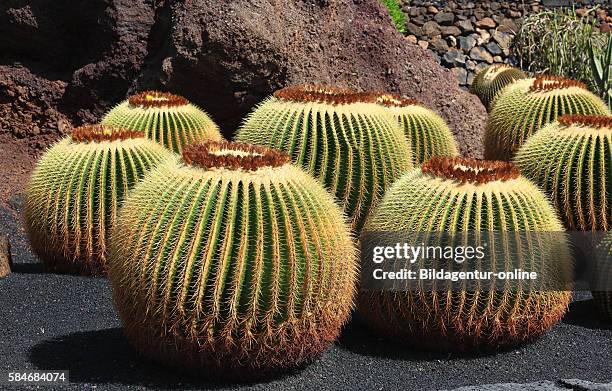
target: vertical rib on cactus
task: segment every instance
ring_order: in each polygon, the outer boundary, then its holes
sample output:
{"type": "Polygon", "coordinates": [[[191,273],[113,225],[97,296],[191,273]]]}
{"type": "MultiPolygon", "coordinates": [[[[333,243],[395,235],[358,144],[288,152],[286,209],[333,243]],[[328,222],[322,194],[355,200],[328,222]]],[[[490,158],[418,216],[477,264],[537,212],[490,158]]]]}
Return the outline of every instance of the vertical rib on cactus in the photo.
{"type": "Polygon", "coordinates": [[[359,231],[369,211],[382,196],[386,188],[404,172],[412,166],[413,160],[409,144],[395,120],[384,108],[376,103],[376,95],[328,87],[307,85],[290,87],[278,91],[259,105],[248,117],[238,132],[236,140],[280,149],[291,156],[292,161],[313,175],[336,196],[343,206],[345,212],[352,220],[352,229],[359,231]]]}
{"type": "Polygon", "coordinates": [[[611,202],[612,184],[612,116],[560,116],[557,121],[545,127],[529,139],[516,155],[515,161],[525,175],[541,187],[549,196],[568,229],[584,231],[609,231],[612,223],[612,207],[611,202]]]}
{"type": "Polygon", "coordinates": [[[124,196],[149,169],[171,155],[166,149],[144,138],[144,134],[110,126],[87,126],[74,129],[72,134],[51,147],[40,160],[33,172],[26,193],[25,221],[32,247],[48,268],[55,271],[92,275],[104,274],[106,269],[106,251],[109,229],[117,222],[117,210],[124,196]]]}
{"type": "Polygon", "coordinates": [[[470,92],[478,96],[485,107],[490,110],[496,96],[503,88],[517,80],[524,79],[527,77],[525,73],[519,69],[506,64],[496,64],[487,67],[479,71],[475,76],[471,86],[470,87],[470,92]]]}
{"type": "Polygon", "coordinates": [[[337,337],[351,310],[357,270],[356,250],[342,212],[333,199],[316,180],[291,164],[288,155],[267,148],[242,144],[210,142],[186,147],[183,154],[186,164],[171,162],[158,168],[130,193],[112,237],[110,271],[114,300],[129,340],[141,353],[160,362],[215,376],[250,377],[300,366],[315,358],[337,337]]]}
{"type": "Polygon", "coordinates": [[[175,152],[180,153],[185,145],[208,140],[221,141],[222,137],[217,126],[208,115],[198,107],[181,96],[155,91],[146,91],[130,97],[113,108],[104,116],[102,123],[121,127],[132,130],[144,132],[147,137],[175,152]]]}
{"type": "MultiPolygon", "coordinates": [[[[511,163],[481,161],[459,158],[433,158],[420,169],[413,170],[402,177],[388,191],[376,210],[372,213],[364,229],[364,233],[401,233],[410,237],[411,233],[445,232],[450,233],[532,232],[532,234],[557,232],[562,236],[563,227],[545,196],[536,186],[521,176],[518,170],[511,163]]],[[[422,286],[401,290],[362,290],[359,296],[358,311],[361,318],[376,332],[399,342],[435,350],[456,350],[487,349],[514,345],[534,339],[545,332],[561,319],[570,301],[571,292],[533,289],[530,282],[516,282],[517,286],[496,287],[495,282],[483,280],[475,287],[469,289],[427,289],[422,286]]],[[[502,253],[489,253],[490,263],[504,265],[494,270],[510,270],[517,264],[525,265],[525,270],[555,270],[553,281],[571,281],[572,263],[568,246],[559,236],[554,236],[554,248],[562,250],[551,254],[544,250],[536,254],[528,251],[509,254],[504,239],[497,239],[496,246],[502,253]]],[[[420,258],[415,265],[418,269],[435,267],[437,261],[420,258]]],[[[490,248],[494,247],[488,235],[490,248]]],[[[522,246],[525,242],[513,242],[522,246]]],[[[483,264],[473,265],[477,269],[483,264]]]]}
{"type": "Polygon", "coordinates": [[[417,164],[421,164],[426,161],[435,156],[458,156],[458,150],[452,133],[450,129],[443,119],[436,113],[415,100],[401,97],[393,94],[383,93],[378,96],[377,102],[387,107],[389,111],[398,121],[410,143],[417,164]]]}
{"type": "Polygon", "coordinates": [[[538,76],[537,78],[518,80],[507,87],[497,97],[488,119],[485,138],[485,159],[511,160],[517,151],[528,138],[544,126],[552,122],[559,116],[569,114],[596,115],[610,115],[609,110],[604,102],[598,97],[586,89],[585,85],[579,82],[552,76],[538,76]]]}

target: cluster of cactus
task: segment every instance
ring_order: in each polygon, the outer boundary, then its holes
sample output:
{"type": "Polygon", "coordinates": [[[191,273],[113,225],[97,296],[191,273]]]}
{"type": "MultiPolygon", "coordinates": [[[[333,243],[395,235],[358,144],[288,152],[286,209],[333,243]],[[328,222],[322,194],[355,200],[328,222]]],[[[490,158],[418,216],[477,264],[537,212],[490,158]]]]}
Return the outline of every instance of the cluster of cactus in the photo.
{"type": "Polygon", "coordinates": [[[117,222],[117,210],[125,195],[149,170],[172,154],[164,148],[145,138],[142,133],[104,125],[77,127],[71,135],[58,142],[45,153],[35,168],[26,191],[25,218],[26,225],[32,247],[50,270],[90,275],[105,274],[106,266],[108,232],[117,222]]]}
{"type": "Polygon", "coordinates": [[[378,95],[315,85],[284,87],[262,103],[249,115],[236,136],[236,141],[262,145],[279,149],[290,155],[294,163],[301,166],[320,181],[341,203],[346,214],[352,219],[351,226],[356,231],[360,230],[370,209],[375,205],[389,186],[414,164],[410,145],[396,121],[383,106],[377,104],[378,95]]]}
{"type": "Polygon", "coordinates": [[[383,93],[378,97],[377,102],[382,105],[387,107],[390,112],[398,121],[410,143],[417,166],[435,156],[454,156],[458,155],[458,151],[455,140],[451,131],[447,124],[439,115],[416,100],[402,97],[398,95],[383,93]]]}
{"type": "Polygon", "coordinates": [[[506,87],[496,98],[487,122],[485,140],[485,159],[511,160],[517,151],[530,136],[534,134],[544,126],[554,121],[558,116],[575,114],[590,115],[610,115],[608,107],[601,99],[589,91],[583,83],[559,77],[542,75],[535,78],[518,80],[506,87]]]}
{"type": "MultiPolygon", "coordinates": [[[[539,289],[526,281],[501,289],[491,281],[482,281],[475,289],[421,289],[361,290],[358,301],[358,314],[374,330],[383,335],[411,345],[432,349],[446,349],[455,350],[484,349],[515,345],[538,337],[560,320],[566,310],[572,294],[561,287],[571,280],[573,266],[562,224],[543,192],[522,176],[512,163],[480,161],[461,158],[439,157],[406,174],[391,187],[364,227],[364,235],[378,232],[407,234],[433,232],[461,233],[512,232],[520,234],[530,232],[539,238],[538,233],[552,233],[549,237],[544,236],[542,243],[551,245],[539,251],[512,251],[507,249],[506,242],[496,242],[501,254],[489,255],[497,271],[505,271],[513,265],[522,265],[525,270],[546,271],[548,278],[560,284],[547,286],[560,289],[539,289]]],[[[435,265],[435,261],[420,258],[417,269],[430,268],[435,265]]],[[[515,245],[528,245],[520,240],[515,245]]]]}
{"type": "Polygon", "coordinates": [[[198,107],[190,102],[184,97],[167,93],[155,91],[146,91],[130,97],[113,108],[103,117],[102,124],[113,125],[131,130],[144,132],[145,136],[179,154],[185,145],[208,140],[221,141],[222,137],[218,127],[208,115],[198,107]]]}
{"type": "Polygon", "coordinates": [[[549,196],[568,229],[583,231],[606,231],[611,229],[612,205],[610,201],[612,190],[612,116],[595,116],[567,115],[561,117],[532,136],[519,150],[514,160],[524,175],[540,186],[549,196]]]}
{"type": "Polygon", "coordinates": [[[137,186],[126,200],[112,235],[109,276],[112,282],[114,299],[128,338],[137,349],[154,360],[214,376],[251,376],[299,366],[315,358],[336,338],[351,312],[357,271],[357,255],[349,228],[340,208],[317,180],[290,163],[288,156],[278,151],[252,145],[208,142],[183,149],[184,162],[170,161],[158,167],[137,186]]]}
{"type": "Polygon", "coordinates": [[[490,110],[493,102],[496,96],[503,88],[517,80],[524,79],[528,76],[523,71],[507,64],[496,64],[487,67],[479,71],[475,76],[471,86],[470,87],[470,92],[478,96],[478,97],[486,108],[490,110]]]}

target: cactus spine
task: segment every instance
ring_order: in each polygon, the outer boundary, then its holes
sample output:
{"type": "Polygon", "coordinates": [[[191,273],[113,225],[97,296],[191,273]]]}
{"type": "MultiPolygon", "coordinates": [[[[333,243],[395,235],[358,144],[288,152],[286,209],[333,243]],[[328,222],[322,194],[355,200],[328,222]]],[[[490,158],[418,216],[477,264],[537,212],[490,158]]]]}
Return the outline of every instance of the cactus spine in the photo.
{"type": "Polygon", "coordinates": [[[317,178],[342,204],[345,212],[352,220],[351,225],[354,230],[360,230],[367,215],[393,181],[412,166],[413,160],[409,144],[395,120],[384,107],[376,104],[376,95],[320,86],[307,85],[289,87],[276,92],[262,103],[249,115],[236,136],[237,141],[263,145],[279,149],[290,155],[293,161],[317,178]]]}
{"type": "Polygon", "coordinates": [[[181,96],[155,91],[146,91],[133,96],[117,105],[104,116],[102,123],[121,127],[131,130],[144,132],[146,136],[173,151],[179,154],[185,145],[208,140],[221,141],[222,137],[218,127],[208,115],[198,107],[181,96]]]}
{"type": "Polygon", "coordinates": [[[48,268],[55,271],[92,275],[104,274],[106,269],[106,254],[108,230],[117,223],[117,208],[125,195],[149,169],[171,155],[166,149],[144,138],[144,134],[110,126],[93,125],[77,128],[68,136],[49,149],[40,160],[32,174],[26,193],[25,221],[32,247],[48,268]]]}
{"type": "Polygon", "coordinates": [[[609,196],[612,190],[612,116],[589,116],[571,115],[559,117],[557,121],[545,127],[529,139],[516,155],[515,161],[525,176],[531,179],[547,193],[563,220],[568,229],[584,231],[608,231],[612,226],[612,207],[609,196]]]}
{"type": "Polygon", "coordinates": [[[387,107],[389,111],[398,121],[410,143],[413,155],[418,165],[428,160],[434,156],[458,156],[458,150],[454,138],[450,129],[443,119],[436,113],[415,100],[401,97],[401,96],[385,93],[378,97],[377,102],[387,107]]]}
{"type": "Polygon", "coordinates": [[[599,97],[588,91],[584,84],[576,81],[553,76],[539,76],[535,78],[519,80],[505,88],[497,97],[487,122],[485,140],[485,159],[510,160],[529,137],[547,124],[554,121],[558,116],[569,114],[596,115],[609,115],[610,113],[606,105],[599,97]]]}
{"type": "Polygon", "coordinates": [[[112,237],[110,277],[116,306],[122,319],[127,336],[135,347],[149,357],[161,362],[213,375],[248,376],[292,368],[306,363],[318,355],[337,337],[351,310],[356,278],[356,252],[347,223],[333,199],[315,179],[289,163],[289,157],[279,151],[243,144],[209,142],[184,148],[183,155],[186,163],[172,162],[159,167],[137,186],[127,199],[112,237]]]}
{"type": "MultiPolygon", "coordinates": [[[[543,193],[519,174],[518,170],[510,163],[445,157],[432,159],[421,167],[406,174],[393,185],[368,220],[364,232],[400,233],[421,232],[475,233],[498,232],[563,232],[563,227],[543,193]]],[[[517,282],[516,287],[506,286],[502,289],[492,286],[493,282],[485,280],[471,290],[463,289],[427,289],[421,286],[417,289],[383,290],[362,290],[359,296],[358,313],[371,328],[380,334],[408,344],[433,349],[465,350],[494,348],[513,345],[538,337],[560,320],[569,304],[571,292],[550,290],[542,291],[530,287],[530,282],[517,282]]],[[[503,265],[501,270],[509,270],[510,263],[525,265],[524,270],[555,270],[553,280],[563,282],[571,281],[572,265],[567,243],[562,233],[555,237],[555,248],[562,250],[551,255],[548,251],[507,253],[505,242],[497,242],[502,255],[489,255],[489,264],[503,265]]],[[[418,269],[434,267],[436,261],[422,258],[417,261],[418,269]]],[[[483,264],[471,265],[482,270],[483,264]]]]}
{"type": "Polygon", "coordinates": [[[472,84],[470,87],[470,92],[478,96],[485,107],[490,110],[495,97],[503,88],[517,80],[524,79],[527,77],[525,73],[519,69],[506,64],[496,64],[487,67],[479,71],[475,76],[472,84]]]}

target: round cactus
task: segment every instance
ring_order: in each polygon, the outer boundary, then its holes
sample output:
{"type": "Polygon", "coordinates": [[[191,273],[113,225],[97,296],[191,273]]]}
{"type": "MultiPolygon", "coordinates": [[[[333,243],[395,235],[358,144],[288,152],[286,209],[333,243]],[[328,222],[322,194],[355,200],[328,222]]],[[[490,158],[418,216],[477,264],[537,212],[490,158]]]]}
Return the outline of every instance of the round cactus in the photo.
{"type": "Polygon", "coordinates": [[[346,214],[352,219],[351,226],[356,231],[360,230],[369,211],[382,196],[386,188],[414,164],[410,146],[397,122],[385,108],[376,103],[377,96],[343,89],[311,85],[290,87],[279,90],[262,103],[248,117],[237,133],[237,141],[262,145],[279,149],[289,154],[295,164],[299,165],[318,179],[341,203],[346,214]]]}
{"type": "Polygon", "coordinates": [[[596,253],[596,261],[593,276],[592,286],[593,292],[592,292],[596,306],[600,312],[607,320],[612,321],[612,233],[608,233],[598,245],[596,253]]]}
{"type": "Polygon", "coordinates": [[[611,227],[612,206],[609,195],[612,191],[612,116],[592,116],[569,115],[559,117],[556,121],[545,127],[529,139],[518,152],[514,160],[524,175],[540,186],[549,196],[568,229],[583,231],[608,231],[611,227]]]}
{"type": "Polygon", "coordinates": [[[108,231],[117,223],[117,209],[127,192],[154,166],[172,155],[169,151],[144,137],[143,133],[102,125],[93,125],[77,128],[67,137],[57,143],[46,152],[35,167],[26,191],[25,214],[26,225],[32,247],[48,268],[58,272],[96,275],[105,274],[106,266],[108,231]]]}
{"type": "Polygon", "coordinates": [[[102,123],[121,127],[131,130],[144,132],[146,136],[173,151],[179,153],[185,145],[208,140],[218,141],[223,140],[219,129],[207,113],[181,96],[155,91],[146,91],[130,97],[113,108],[104,116],[102,123]]]}
{"type": "Polygon", "coordinates": [[[454,138],[450,129],[443,119],[436,113],[426,107],[418,101],[391,94],[385,93],[378,97],[377,102],[387,107],[389,111],[398,121],[410,143],[412,148],[412,152],[417,164],[420,164],[434,156],[458,156],[458,150],[454,138]]]}
{"type": "Polygon", "coordinates": [[[470,87],[470,92],[478,96],[485,107],[490,110],[495,97],[503,88],[517,80],[524,79],[527,77],[525,73],[519,69],[506,64],[496,64],[487,67],[479,71],[475,76],[472,84],[470,87]]]}
{"type": "MultiPolygon", "coordinates": [[[[404,343],[430,349],[462,350],[495,348],[513,345],[536,338],[560,320],[569,305],[571,292],[564,290],[572,276],[572,262],[562,225],[545,196],[537,187],[520,175],[518,170],[511,163],[444,157],[438,157],[426,162],[422,167],[406,174],[391,187],[364,227],[364,236],[373,233],[401,233],[410,239],[414,233],[450,233],[464,235],[470,232],[479,233],[489,239],[489,248],[498,250],[487,255],[487,260],[464,265],[480,270],[507,271],[518,265],[523,265],[523,270],[538,270],[547,275],[546,280],[554,282],[546,286],[564,289],[540,289],[531,285],[531,281],[517,281],[515,286],[510,285],[498,286],[494,280],[483,280],[468,290],[468,281],[460,281],[456,290],[443,285],[435,289],[425,283],[409,289],[363,289],[359,296],[358,311],[361,318],[375,331],[382,335],[404,343]],[[541,239],[542,248],[537,251],[532,247],[527,251],[513,251],[508,249],[525,248],[529,240],[541,239]],[[513,245],[502,236],[491,241],[491,233],[519,234],[513,245]],[[535,236],[522,238],[529,231],[535,236]]],[[[417,270],[441,266],[438,260],[422,258],[416,261],[417,270]]]]}
{"type": "Polygon", "coordinates": [[[356,252],[347,222],[330,194],[312,177],[290,163],[289,157],[279,151],[253,145],[209,142],[186,147],[183,151],[184,163],[174,161],[160,166],[135,188],[126,201],[112,237],[109,276],[112,283],[114,300],[129,340],[143,354],[160,362],[211,375],[249,376],[301,366],[319,355],[339,334],[351,311],[356,279],[357,261],[356,252]]]}
{"type": "Polygon", "coordinates": [[[534,79],[525,79],[516,81],[503,90],[497,97],[487,122],[485,140],[485,159],[511,160],[522,144],[533,134],[547,124],[554,121],[558,116],[569,114],[596,115],[610,115],[608,107],[599,97],[588,91],[584,83],[553,76],[539,76],[534,79]]]}

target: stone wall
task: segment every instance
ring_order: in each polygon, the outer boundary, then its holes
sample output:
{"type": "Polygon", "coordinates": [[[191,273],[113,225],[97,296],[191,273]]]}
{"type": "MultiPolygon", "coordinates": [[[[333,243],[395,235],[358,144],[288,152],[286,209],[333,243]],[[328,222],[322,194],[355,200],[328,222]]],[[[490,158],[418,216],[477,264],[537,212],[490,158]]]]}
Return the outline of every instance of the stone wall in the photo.
{"type": "MultiPolygon", "coordinates": [[[[432,51],[439,63],[452,70],[461,85],[465,87],[470,86],[477,71],[493,63],[505,63],[516,64],[516,60],[512,54],[511,45],[525,15],[560,6],[566,6],[571,2],[560,0],[526,1],[469,1],[465,0],[447,1],[433,1],[403,0],[402,7],[406,15],[406,39],[432,51]]],[[[602,29],[609,29],[612,21],[610,9],[610,0],[597,0],[593,1],[571,1],[581,12],[581,7],[589,7],[599,3],[601,8],[597,15],[602,24],[602,29]]]]}

